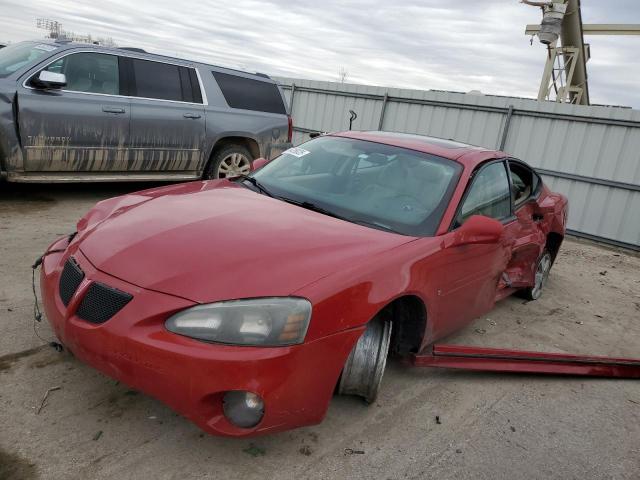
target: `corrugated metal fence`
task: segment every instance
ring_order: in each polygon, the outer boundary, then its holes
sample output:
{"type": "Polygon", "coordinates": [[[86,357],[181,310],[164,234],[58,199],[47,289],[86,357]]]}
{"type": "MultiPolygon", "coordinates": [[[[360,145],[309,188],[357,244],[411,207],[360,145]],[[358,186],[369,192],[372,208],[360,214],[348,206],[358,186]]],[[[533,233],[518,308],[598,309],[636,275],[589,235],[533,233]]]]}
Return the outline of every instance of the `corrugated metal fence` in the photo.
{"type": "Polygon", "coordinates": [[[278,78],[288,99],[295,125],[294,144],[307,140],[309,132],[347,130],[349,125],[349,109],[359,114],[353,125],[354,130],[383,130],[422,134],[452,139],[493,149],[501,149],[535,167],[544,177],[550,187],[567,195],[570,201],[569,229],[573,234],[640,251],[640,110],[592,106],[588,107],[535,101],[527,99],[444,92],[411,90],[283,78],[278,78]]]}

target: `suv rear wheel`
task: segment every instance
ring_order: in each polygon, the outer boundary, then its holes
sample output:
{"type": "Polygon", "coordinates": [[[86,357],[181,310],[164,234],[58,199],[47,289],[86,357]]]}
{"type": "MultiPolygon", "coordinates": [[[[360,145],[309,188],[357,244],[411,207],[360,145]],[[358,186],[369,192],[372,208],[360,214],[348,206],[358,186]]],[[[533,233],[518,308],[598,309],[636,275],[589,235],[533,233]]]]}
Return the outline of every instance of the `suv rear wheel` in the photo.
{"type": "Polygon", "coordinates": [[[203,175],[203,179],[214,179],[232,177],[241,174],[249,174],[251,170],[252,156],[248,149],[239,145],[228,145],[216,151],[213,155],[203,175]]]}

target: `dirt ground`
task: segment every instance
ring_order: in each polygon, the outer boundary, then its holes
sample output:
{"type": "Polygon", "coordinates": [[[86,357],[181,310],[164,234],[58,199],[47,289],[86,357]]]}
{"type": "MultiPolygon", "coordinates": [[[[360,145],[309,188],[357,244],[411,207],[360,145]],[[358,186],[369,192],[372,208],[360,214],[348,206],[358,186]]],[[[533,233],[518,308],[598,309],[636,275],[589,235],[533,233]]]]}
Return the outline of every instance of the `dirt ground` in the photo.
{"type": "MultiPolygon", "coordinates": [[[[368,407],[356,398],[334,397],[326,419],[319,425],[251,440],[237,440],[208,436],[155,400],[121,385],[73,359],[46,346],[34,333],[30,265],[55,236],[73,231],[76,220],[97,200],[136,189],[141,185],[15,186],[0,185],[0,479],[185,479],[321,478],[422,479],[640,479],[640,381],[487,373],[411,368],[392,362],[387,370],[378,402],[368,407]],[[46,391],[54,386],[61,388],[51,392],[40,414],[36,413],[46,391]]],[[[533,303],[510,297],[449,342],[576,353],[640,357],[640,257],[576,240],[565,241],[542,299],[533,303]]],[[[53,337],[45,321],[37,326],[38,334],[47,341],[53,337]]]]}

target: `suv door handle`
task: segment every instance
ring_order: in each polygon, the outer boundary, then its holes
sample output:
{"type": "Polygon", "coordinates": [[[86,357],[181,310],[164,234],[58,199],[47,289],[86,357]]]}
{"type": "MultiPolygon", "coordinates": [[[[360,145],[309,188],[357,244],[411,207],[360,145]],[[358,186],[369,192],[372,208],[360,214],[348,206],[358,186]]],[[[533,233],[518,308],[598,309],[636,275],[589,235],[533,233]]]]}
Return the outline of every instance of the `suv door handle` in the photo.
{"type": "Polygon", "coordinates": [[[112,107],[102,107],[102,111],[106,113],[123,114],[125,113],[125,109],[124,108],[112,107]]]}
{"type": "Polygon", "coordinates": [[[192,119],[197,119],[201,118],[201,116],[200,114],[190,113],[186,113],[182,116],[185,118],[192,119]]]}

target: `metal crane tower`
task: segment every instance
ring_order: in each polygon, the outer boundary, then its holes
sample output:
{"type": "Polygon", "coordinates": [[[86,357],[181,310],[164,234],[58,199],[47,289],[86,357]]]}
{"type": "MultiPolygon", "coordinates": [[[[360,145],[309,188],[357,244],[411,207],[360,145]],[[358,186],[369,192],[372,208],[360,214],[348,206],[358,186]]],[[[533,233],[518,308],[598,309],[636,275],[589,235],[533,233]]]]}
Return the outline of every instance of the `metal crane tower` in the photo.
{"type": "Polygon", "coordinates": [[[538,100],[544,100],[585,105],[590,105],[587,69],[587,63],[590,57],[589,44],[584,44],[584,35],[640,35],[640,25],[636,24],[613,25],[609,24],[591,24],[584,25],[582,21],[580,0],[553,0],[543,1],[521,0],[521,3],[542,8],[543,18],[540,25],[527,25],[525,31],[526,35],[537,35],[540,42],[547,45],[548,54],[538,94],[538,100]],[[559,38],[562,46],[557,46],[559,38]]]}

